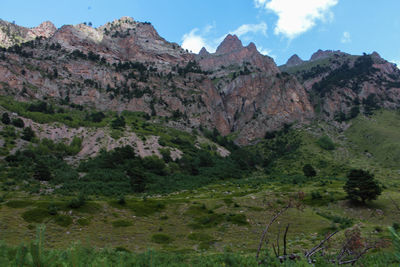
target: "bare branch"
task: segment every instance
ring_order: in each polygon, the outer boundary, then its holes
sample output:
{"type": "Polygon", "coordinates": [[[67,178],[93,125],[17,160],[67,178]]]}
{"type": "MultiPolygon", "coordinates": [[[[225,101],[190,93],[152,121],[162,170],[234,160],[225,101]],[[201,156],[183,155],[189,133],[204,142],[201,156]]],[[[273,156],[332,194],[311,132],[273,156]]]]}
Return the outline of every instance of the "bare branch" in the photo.
{"type": "Polygon", "coordinates": [[[343,261],[340,261],[338,263],[339,265],[350,264],[354,265],[367,251],[376,247],[375,244],[373,246],[369,246],[364,249],[363,251],[358,254],[356,258],[349,260],[341,262],[343,261]]]}
{"type": "Polygon", "coordinates": [[[335,231],[323,240],[316,246],[309,251],[305,253],[305,256],[308,258],[310,258],[314,253],[315,255],[315,251],[316,253],[318,248],[319,248],[327,241],[333,236],[340,231],[335,231]]]}
{"type": "Polygon", "coordinates": [[[280,249],[279,240],[281,229],[281,225],[279,225],[278,230],[276,242],[277,248],[278,257],[280,254],[280,249]]]}
{"type": "Polygon", "coordinates": [[[287,240],[287,234],[290,224],[288,224],[285,230],[284,237],[283,242],[284,240],[284,256],[288,255],[287,254],[286,248],[287,240]]]}
{"type": "Polygon", "coordinates": [[[279,257],[279,255],[276,250],[275,247],[275,246],[272,242],[272,246],[275,256],[278,257],[279,257]]]}
{"type": "Polygon", "coordinates": [[[269,229],[269,228],[278,217],[284,212],[291,207],[291,203],[289,203],[289,204],[278,212],[271,220],[266,226],[262,234],[259,245],[256,256],[257,261],[258,260],[260,251],[261,251],[263,242],[267,233],[269,229]]]}

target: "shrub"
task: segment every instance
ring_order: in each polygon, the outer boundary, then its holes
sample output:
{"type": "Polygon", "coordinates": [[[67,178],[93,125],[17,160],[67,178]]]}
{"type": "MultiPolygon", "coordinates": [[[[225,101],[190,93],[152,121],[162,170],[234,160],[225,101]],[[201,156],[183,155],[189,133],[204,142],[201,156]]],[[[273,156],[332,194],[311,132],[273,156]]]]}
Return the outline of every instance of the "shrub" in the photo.
{"type": "Polygon", "coordinates": [[[47,209],[49,214],[52,215],[57,215],[58,210],[58,206],[54,204],[50,203],[52,204],[48,205],[47,209]]]}
{"type": "Polygon", "coordinates": [[[72,224],[72,218],[70,216],[64,215],[57,215],[55,219],[55,223],[60,226],[65,227],[70,226],[68,225],[72,224]]]}
{"type": "Polygon", "coordinates": [[[311,195],[312,200],[321,199],[322,199],[322,196],[320,192],[318,191],[313,191],[312,190],[311,195]]]}
{"type": "Polygon", "coordinates": [[[228,214],[226,218],[227,221],[233,223],[233,224],[242,225],[247,225],[248,223],[246,219],[246,215],[244,214],[228,214]]]}
{"type": "Polygon", "coordinates": [[[35,133],[32,129],[31,127],[28,127],[24,128],[24,129],[22,133],[21,139],[28,141],[30,141],[35,137],[35,133]]]}
{"type": "Polygon", "coordinates": [[[311,164],[307,164],[303,166],[303,172],[306,177],[312,177],[316,176],[316,172],[312,165],[311,164]]]}
{"type": "Polygon", "coordinates": [[[82,226],[88,226],[90,224],[90,220],[86,218],[79,218],[77,221],[78,224],[82,226]]]}
{"type": "Polygon", "coordinates": [[[125,118],[122,116],[116,116],[112,122],[111,121],[111,125],[113,129],[117,129],[124,128],[126,124],[125,122],[125,118]]]}
{"type": "Polygon", "coordinates": [[[48,210],[40,208],[34,208],[36,209],[29,210],[25,212],[22,214],[22,218],[27,222],[31,223],[33,222],[38,223],[42,223],[45,219],[49,217],[50,215],[48,212],[48,210]]]}
{"type": "Polygon", "coordinates": [[[165,234],[155,234],[151,237],[151,241],[155,243],[162,244],[168,244],[172,242],[172,238],[169,236],[165,234]]]}
{"type": "Polygon", "coordinates": [[[322,137],[318,139],[317,143],[322,149],[329,150],[333,150],[335,149],[335,145],[331,139],[327,136],[322,136],[322,137]]]}
{"type": "Polygon", "coordinates": [[[15,127],[22,128],[24,127],[24,123],[22,119],[20,118],[15,118],[17,119],[13,119],[12,122],[12,123],[15,127]]]}
{"type": "Polygon", "coordinates": [[[8,113],[6,113],[6,112],[2,114],[2,120],[1,118],[2,123],[6,124],[7,125],[11,123],[11,120],[8,113]]]}
{"type": "Polygon", "coordinates": [[[49,169],[46,164],[42,161],[38,161],[34,167],[34,171],[33,178],[40,181],[49,181],[53,178],[51,173],[49,169]]]}
{"type": "Polygon", "coordinates": [[[126,204],[125,196],[124,195],[120,195],[117,202],[119,203],[117,204],[124,205],[126,204]]]}
{"type": "Polygon", "coordinates": [[[76,198],[71,199],[69,203],[68,202],[68,207],[73,209],[77,209],[83,206],[84,204],[85,206],[86,200],[83,194],[78,194],[80,195],[76,198]]]}

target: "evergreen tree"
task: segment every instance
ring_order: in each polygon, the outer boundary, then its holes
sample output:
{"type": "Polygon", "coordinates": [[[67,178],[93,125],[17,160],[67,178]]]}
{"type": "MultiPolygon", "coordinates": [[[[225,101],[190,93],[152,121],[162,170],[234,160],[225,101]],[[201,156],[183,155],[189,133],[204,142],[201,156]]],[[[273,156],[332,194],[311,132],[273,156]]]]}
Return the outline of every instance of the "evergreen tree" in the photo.
{"type": "Polygon", "coordinates": [[[31,127],[28,127],[24,128],[24,129],[22,133],[21,139],[28,141],[30,141],[35,137],[35,133],[32,129],[31,127]]]}
{"type": "Polygon", "coordinates": [[[374,178],[373,174],[363,170],[359,169],[352,169],[347,176],[348,179],[346,183],[343,187],[347,194],[349,199],[355,201],[360,201],[364,203],[368,200],[375,200],[382,193],[382,189],[374,178]]]}
{"type": "Polygon", "coordinates": [[[2,121],[1,119],[2,123],[3,123],[7,125],[10,124],[11,121],[9,117],[8,112],[7,114],[6,112],[2,114],[2,121]]]}
{"type": "Polygon", "coordinates": [[[33,177],[37,180],[42,181],[48,181],[52,179],[52,176],[49,169],[43,162],[39,161],[35,165],[33,177]]]}
{"type": "Polygon", "coordinates": [[[311,164],[307,164],[303,166],[303,172],[306,177],[313,177],[317,175],[315,174],[317,174],[315,170],[311,164]]]}

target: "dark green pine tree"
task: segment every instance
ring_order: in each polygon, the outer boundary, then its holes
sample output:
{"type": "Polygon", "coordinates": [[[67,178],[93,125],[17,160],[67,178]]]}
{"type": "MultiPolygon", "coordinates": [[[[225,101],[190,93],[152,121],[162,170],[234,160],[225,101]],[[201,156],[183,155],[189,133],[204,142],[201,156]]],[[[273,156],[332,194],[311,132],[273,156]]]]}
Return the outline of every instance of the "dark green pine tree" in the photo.
{"type": "Polygon", "coordinates": [[[8,114],[8,112],[7,114],[6,112],[2,114],[2,119],[1,121],[5,124],[7,125],[11,123],[11,120],[8,114]]]}
{"type": "Polygon", "coordinates": [[[52,177],[51,173],[48,167],[43,162],[39,161],[35,164],[33,178],[40,181],[49,181],[53,178],[52,177]]]}
{"type": "Polygon", "coordinates": [[[353,201],[360,201],[365,204],[366,200],[375,200],[382,193],[382,189],[378,183],[374,178],[373,174],[363,170],[359,169],[352,169],[347,176],[347,181],[343,188],[346,192],[348,194],[348,198],[353,201]]]}

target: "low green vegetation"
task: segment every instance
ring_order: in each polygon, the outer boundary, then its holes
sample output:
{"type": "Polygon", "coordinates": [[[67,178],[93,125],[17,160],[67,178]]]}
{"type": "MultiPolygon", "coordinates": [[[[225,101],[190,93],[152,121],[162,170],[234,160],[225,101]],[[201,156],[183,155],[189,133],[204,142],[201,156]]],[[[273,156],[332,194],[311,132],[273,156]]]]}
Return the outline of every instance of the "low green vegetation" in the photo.
{"type": "MultiPolygon", "coordinates": [[[[150,259],[165,267],[179,262],[184,266],[225,265],[234,266],[256,266],[255,255],[261,233],[268,220],[290,199],[301,199],[299,210],[294,209],[281,217],[278,225],[272,226],[268,237],[273,240],[280,231],[281,238],[285,225],[290,224],[287,241],[290,252],[299,255],[320,242],[326,234],[336,231],[340,232],[334,244],[340,244],[348,229],[359,226],[362,235],[385,240],[389,237],[386,227],[398,227],[400,214],[393,212],[393,202],[400,202],[397,192],[399,187],[396,162],[385,155],[394,155],[399,136],[398,113],[391,111],[379,111],[368,117],[361,114],[349,121],[353,124],[347,131],[339,132],[322,123],[314,124],[299,128],[287,125],[281,130],[267,133],[264,139],[251,146],[239,148],[232,141],[232,137],[223,137],[215,130],[200,129],[189,133],[163,126],[161,118],[135,112],[123,112],[119,115],[97,112],[64,105],[65,109],[73,109],[73,122],[83,126],[104,127],[116,132],[117,139],[128,131],[133,131],[144,140],[150,136],[159,136],[160,156],[139,157],[132,146],[122,146],[79,161],[70,161],[81,151],[83,140],[77,137],[69,144],[39,138],[27,128],[18,128],[10,122],[2,125],[1,134],[6,143],[1,151],[5,157],[0,162],[0,204],[2,225],[7,225],[1,238],[8,244],[0,246],[0,257],[6,257],[7,263],[17,259],[22,247],[16,247],[23,241],[27,242],[33,237],[36,224],[43,223],[47,226],[48,243],[55,249],[46,249],[43,255],[71,264],[68,257],[74,257],[67,247],[76,240],[87,241],[93,246],[87,248],[87,264],[97,264],[100,259],[116,264],[120,258],[133,265],[150,259]],[[373,179],[361,179],[383,190],[366,196],[347,183],[353,169],[372,175],[373,179]],[[231,152],[226,158],[219,155],[215,144],[222,145],[231,152]],[[372,145],[367,133],[379,139],[379,149],[372,145]],[[182,152],[181,157],[173,159],[171,151],[176,148],[182,152]],[[20,139],[24,140],[24,146],[19,146],[20,139]],[[8,152],[15,148],[14,155],[8,152]]],[[[37,119],[34,114],[44,115],[49,121],[60,123],[58,109],[63,106],[56,103],[36,103],[32,106],[10,102],[19,113],[37,119]]],[[[389,241],[387,246],[376,249],[359,264],[380,264],[397,266],[396,258],[392,253],[394,248],[389,241]]],[[[268,266],[281,266],[271,250],[263,252],[262,263],[268,266]]],[[[286,261],[285,265],[308,266],[302,258],[294,262],[286,261]]],[[[78,244],[73,249],[82,249],[78,244]]],[[[366,187],[369,194],[372,187],[366,187]]],[[[27,263],[32,257],[26,256],[27,263]]]]}

